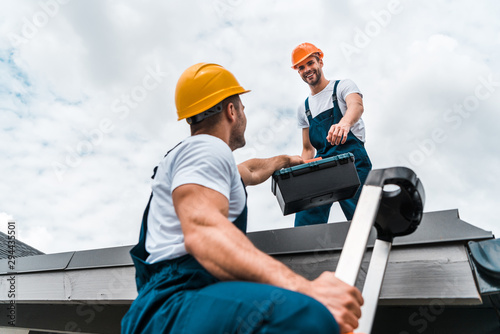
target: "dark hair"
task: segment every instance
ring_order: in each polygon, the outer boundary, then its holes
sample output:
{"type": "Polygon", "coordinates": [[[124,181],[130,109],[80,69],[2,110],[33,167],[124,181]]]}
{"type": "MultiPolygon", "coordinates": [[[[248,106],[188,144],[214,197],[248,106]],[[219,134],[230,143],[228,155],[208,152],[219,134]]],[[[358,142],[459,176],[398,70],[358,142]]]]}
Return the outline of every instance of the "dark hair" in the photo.
{"type": "Polygon", "coordinates": [[[222,102],[222,106],[223,110],[226,108],[229,103],[233,103],[237,111],[239,111],[240,105],[240,99],[239,94],[235,94],[235,95],[230,96],[223,100],[222,102]]]}
{"type": "Polygon", "coordinates": [[[197,123],[190,125],[192,135],[197,132],[203,129],[209,129],[215,126],[220,120],[224,111],[227,107],[229,103],[233,103],[237,111],[239,111],[240,105],[240,99],[238,94],[236,94],[225,98],[222,102],[222,112],[217,113],[197,123]]]}

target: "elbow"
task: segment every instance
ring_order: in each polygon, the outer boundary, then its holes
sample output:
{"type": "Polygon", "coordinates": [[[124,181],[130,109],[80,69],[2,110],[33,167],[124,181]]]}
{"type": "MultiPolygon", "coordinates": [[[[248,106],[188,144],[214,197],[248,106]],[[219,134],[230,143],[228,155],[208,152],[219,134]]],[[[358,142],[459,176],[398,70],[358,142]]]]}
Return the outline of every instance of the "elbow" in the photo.
{"type": "Polygon", "coordinates": [[[358,114],[361,116],[363,114],[364,110],[364,106],[362,102],[360,102],[362,101],[358,102],[357,106],[358,114]]]}

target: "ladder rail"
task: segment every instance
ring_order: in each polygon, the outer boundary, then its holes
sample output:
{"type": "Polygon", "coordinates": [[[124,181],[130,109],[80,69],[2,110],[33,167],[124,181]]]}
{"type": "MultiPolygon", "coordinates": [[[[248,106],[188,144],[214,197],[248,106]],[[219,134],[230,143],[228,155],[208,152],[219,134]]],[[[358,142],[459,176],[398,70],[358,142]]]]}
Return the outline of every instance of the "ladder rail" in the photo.
{"type": "Polygon", "coordinates": [[[335,273],[336,277],[348,284],[354,286],[359,272],[364,254],[366,250],[368,239],[376,218],[382,195],[383,187],[364,185],[361,194],[340,256],[335,273]]]}

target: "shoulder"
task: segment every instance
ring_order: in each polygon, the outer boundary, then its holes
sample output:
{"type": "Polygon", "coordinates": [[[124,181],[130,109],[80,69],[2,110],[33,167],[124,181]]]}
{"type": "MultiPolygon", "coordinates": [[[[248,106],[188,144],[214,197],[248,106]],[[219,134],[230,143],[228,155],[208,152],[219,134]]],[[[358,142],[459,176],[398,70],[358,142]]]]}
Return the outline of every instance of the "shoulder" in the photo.
{"type": "Polygon", "coordinates": [[[207,135],[198,135],[186,138],[180,145],[170,153],[166,157],[161,163],[162,171],[171,184],[171,191],[184,184],[197,184],[215,190],[229,198],[231,184],[234,183],[235,177],[239,175],[232,152],[225,142],[218,138],[207,135]]]}
{"type": "Polygon", "coordinates": [[[359,93],[361,97],[363,96],[360,90],[353,80],[349,79],[343,79],[339,81],[337,88],[337,94],[343,99],[348,95],[354,93],[359,93]]]}
{"type": "Polygon", "coordinates": [[[301,115],[305,113],[305,103],[306,99],[303,99],[305,100],[301,102],[298,106],[297,111],[299,115],[301,115]]]}
{"type": "Polygon", "coordinates": [[[231,150],[225,142],[216,137],[208,135],[195,135],[187,138],[166,157],[173,166],[186,165],[222,165],[220,164],[228,165],[235,164],[234,158],[231,150]]]}
{"type": "Polygon", "coordinates": [[[337,88],[338,89],[354,88],[358,88],[356,84],[353,80],[346,78],[348,79],[344,79],[340,80],[339,81],[337,88]]]}

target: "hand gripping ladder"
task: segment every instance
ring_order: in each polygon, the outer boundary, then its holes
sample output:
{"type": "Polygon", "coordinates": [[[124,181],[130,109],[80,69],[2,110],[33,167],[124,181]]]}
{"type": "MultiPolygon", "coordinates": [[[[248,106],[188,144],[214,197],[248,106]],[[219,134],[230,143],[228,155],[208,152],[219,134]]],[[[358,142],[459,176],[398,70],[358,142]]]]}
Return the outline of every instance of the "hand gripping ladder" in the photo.
{"type": "Polygon", "coordinates": [[[381,288],[392,244],[393,238],[410,234],[416,230],[422,218],[425,195],[423,187],[420,181],[412,170],[405,167],[391,167],[393,168],[380,169],[371,171],[363,187],[344,245],[336,270],[336,276],[345,282],[354,286],[357,278],[372,226],[376,226],[377,234],[362,294],[365,302],[362,308],[362,316],[359,321],[359,327],[355,332],[369,334],[373,324],[381,288]]]}

